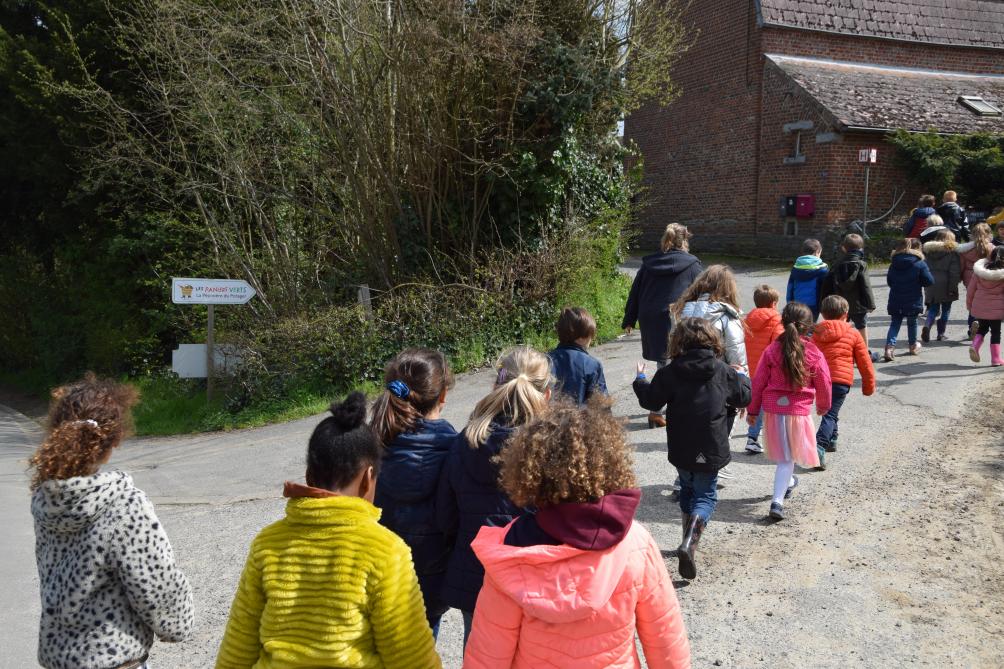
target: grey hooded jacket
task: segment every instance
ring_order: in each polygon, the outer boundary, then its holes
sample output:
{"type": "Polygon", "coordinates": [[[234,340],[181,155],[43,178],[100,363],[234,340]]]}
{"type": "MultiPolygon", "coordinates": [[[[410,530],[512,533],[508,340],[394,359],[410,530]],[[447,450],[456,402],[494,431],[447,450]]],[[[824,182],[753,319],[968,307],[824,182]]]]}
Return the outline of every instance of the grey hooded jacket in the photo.
{"type": "Polygon", "coordinates": [[[709,301],[709,294],[703,294],[697,301],[687,302],[681,313],[681,317],[695,317],[705,319],[712,323],[722,334],[725,351],[724,360],[729,365],[739,365],[748,375],[748,367],[745,343],[745,331],[741,312],[729,304],[709,301]]]}

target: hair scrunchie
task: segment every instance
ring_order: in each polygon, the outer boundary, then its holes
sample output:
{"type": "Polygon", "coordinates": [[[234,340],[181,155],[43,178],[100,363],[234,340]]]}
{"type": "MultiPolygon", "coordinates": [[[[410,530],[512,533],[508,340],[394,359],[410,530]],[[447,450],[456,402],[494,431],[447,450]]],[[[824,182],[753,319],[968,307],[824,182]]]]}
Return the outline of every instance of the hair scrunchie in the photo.
{"type": "Polygon", "coordinates": [[[402,380],[395,380],[388,383],[386,387],[390,393],[401,399],[406,399],[410,394],[410,389],[402,380]]]}

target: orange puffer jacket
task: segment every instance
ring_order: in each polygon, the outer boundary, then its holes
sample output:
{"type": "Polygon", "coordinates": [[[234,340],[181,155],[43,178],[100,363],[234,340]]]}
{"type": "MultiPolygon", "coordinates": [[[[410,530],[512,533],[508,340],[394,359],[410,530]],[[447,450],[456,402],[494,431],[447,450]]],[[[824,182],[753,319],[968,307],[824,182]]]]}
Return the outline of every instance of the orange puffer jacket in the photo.
{"type": "Polygon", "coordinates": [[[827,360],[833,384],[852,385],[854,378],[854,364],[858,367],[862,380],[862,390],[865,397],[874,394],[876,383],[875,372],[867,346],[859,332],[847,320],[824,320],[815,326],[813,341],[822,352],[827,360]]]}
{"type": "Polygon", "coordinates": [[[766,308],[755,308],[749,313],[745,320],[747,331],[745,342],[748,364],[751,375],[755,374],[760,359],[763,353],[770,344],[782,334],[784,330],[781,324],[781,316],[776,308],[768,307],[766,308]]]}

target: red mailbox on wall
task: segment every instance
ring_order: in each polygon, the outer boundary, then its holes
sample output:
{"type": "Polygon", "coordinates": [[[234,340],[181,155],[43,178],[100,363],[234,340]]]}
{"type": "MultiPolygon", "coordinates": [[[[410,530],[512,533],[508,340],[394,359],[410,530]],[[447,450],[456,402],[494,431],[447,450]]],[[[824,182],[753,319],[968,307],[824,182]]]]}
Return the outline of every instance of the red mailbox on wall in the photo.
{"type": "Polygon", "coordinates": [[[815,210],[815,202],[814,195],[810,194],[801,194],[796,196],[796,218],[808,218],[813,217],[815,210]]]}

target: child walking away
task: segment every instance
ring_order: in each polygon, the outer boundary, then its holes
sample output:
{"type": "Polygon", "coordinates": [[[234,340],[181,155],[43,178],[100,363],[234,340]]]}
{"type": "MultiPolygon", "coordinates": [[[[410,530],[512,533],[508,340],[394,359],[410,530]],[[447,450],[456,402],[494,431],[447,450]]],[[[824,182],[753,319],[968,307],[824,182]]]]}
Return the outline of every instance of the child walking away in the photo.
{"type": "Polygon", "coordinates": [[[551,396],[551,378],[549,358],[531,347],[518,347],[504,354],[496,365],[497,374],[492,391],[478,402],[463,433],[456,438],[442,474],[437,495],[437,522],[446,535],[456,535],[455,544],[449,560],[443,594],[446,605],[460,609],[463,614],[466,645],[475,606],[484,576],[484,569],[470,546],[482,526],[503,527],[524,512],[498,486],[499,470],[497,461],[515,430],[538,416],[546,409],[551,396]]]}
{"type": "MultiPolygon", "coordinates": [[[[745,344],[750,374],[755,375],[763,351],[783,333],[780,314],[777,308],[780,297],[778,291],[768,285],[764,284],[757,287],[754,292],[754,303],[756,308],[749,313],[745,320],[746,331],[745,344]]],[[[755,424],[749,426],[745,450],[752,455],[763,453],[763,449],[759,442],[759,437],[762,427],[762,418],[758,415],[755,424]]]]}
{"type": "Polygon", "coordinates": [[[677,470],[681,487],[679,501],[683,519],[683,540],[678,550],[679,570],[684,579],[696,578],[695,553],[703,532],[717,504],[717,472],[730,462],[728,414],[730,407],[745,407],[751,399],[749,378],[721,361],[723,350],[719,332],[701,318],[684,318],[674,326],[670,340],[671,363],[657,371],[651,383],[645,379],[645,364],[640,362],[633,389],[642,407],[653,411],[667,405],[667,435],[669,460],[677,470]]]}
{"type": "Polygon", "coordinates": [[[649,668],[656,669],[682,669],[691,667],[689,644],[680,608],[657,544],[634,516],[641,498],[621,422],[609,411],[609,399],[596,397],[585,410],[564,402],[520,431],[502,455],[501,480],[504,490],[521,506],[538,508],[537,514],[526,514],[505,527],[484,527],[472,546],[487,573],[478,599],[473,628],[464,663],[466,669],[564,667],[579,669],[640,668],[635,642],[636,633],[649,668]]]}
{"type": "Polygon", "coordinates": [[[927,310],[926,321],[921,332],[921,340],[925,343],[929,342],[931,328],[937,321],[937,341],[948,340],[945,334],[953,302],[959,298],[958,285],[961,279],[961,260],[956,250],[957,246],[954,233],[946,229],[937,233],[934,241],[926,242],[923,246],[923,252],[935,282],[924,289],[927,310]]]}
{"type": "Polygon", "coordinates": [[[927,226],[929,217],[936,214],[935,205],[937,201],[935,196],[926,194],[919,199],[918,205],[911,213],[909,218],[902,228],[903,235],[907,238],[919,239],[924,230],[927,226]]]}
{"type": "Polygon", "coordinates": [[[820,297],[822,288],[822,284],[828,273],[828,266],[821,260],[822,246],[818,240],[809,238],[804,241],[802,249],[802,255],[797,258],[789,276],[786,298],[787,302],[801,302],[810,308],[814,317],[818,319],[820,297]]]}
{"type": "MultiPolygon", "coordinates": [[[[988,258],[994,247],[992,229],[986,223],[978,223],[971,228],[972,241],[958,246],[956,250],[959,254],[961,263],[961,279],[964,286],[968,287],[973,275],[973,267],[978,260],[988,258]]],[[[968,338],[972,340],[979,325],[974,325],[975,321],[970,311],[968,318],[968,338]]]]}
{"type": "Polygon", "coordinates": [[[376,489],[375,504],[382,511],[380,523],[401,537],[410,548],[433,635],[438,636],[440,618],[448,607],[440,597],[452,544],[438,526],[435,511],[435,498],[442,468],[457,433],[451,424],[439,417],[448,392],[453,385],[453,377],[444,355],[440,351],[418,348],[405,350],[388,363],[385,370],[385,391],[376,402],[373,412],[373,425],[384,447],[381,470],[376,489]]]}
{"type": "MultiPolygon", "coordinates": [[[[841,246],[843,257],[829,272],[824,280],[821,294],[824,299],[830,295],[838,295],[846,300],[849,306],[848,317],[860,333],[867,347],[869,342],[867,326],[867,316],[877,308],[868,273],[868,266],[864,258],[864,240],[861,235],[852,233],[845,236],[841,246]]],[[[869,351],[872,362],[877,362],[878,356],[869,351]]]]}
{"type": "Polygon", "coordinates": [[[578,307],[565,307],[562,312],[555,326],[560,344],[548,354],[558,390],[580,404],[584,404],[594,393],[607,394],[607,389],[602,364],[587,352],[596,334],[596,322],[586,309],[578,307]]]}
{"type": "Polygon", "coordinates": [[[372,503],[381,460],[381,443],[366,421],[366,399],[362,393],[352,393],[342,404],[332,404],[331,415],[320,422],[312,433],[307,450],[306,484],[286,482],[286,517],[265,528],[254,538],[233,602],[215,666],[219,669],[249,669],[253,667],[440,668],[409,548],[400,537],[378,523],[380,512],[372,503]]]}
{"type": "Polygon", "coordinates": [[[169,539],[145,493],[135,487],[129,475],[119,471],[99,471],[131,429],[131,408],[138,398],[133,388],[87,375],[82,381],[55,389],[49,416],[49,434],[29,461],[33,470],[31,487],[41,608],[37,662],[48,669],[123,667],[144,667],[155,636],[164,641],[179,642],[190,636],[194,621],[192,593],[187,579],[175,563],[169,539]]]}
{"type": "Polygon", "coordinates": [[[849,306],[845,299],[837,295],[831,295],[823,299],[821,311],[824,319],[814,327],[813,341],[825,357],[831,379],[831,406],[821,420],[816,436],[817,451],[820,471],[826,469],[825,452],[835,452],[838,436],[839,413],[853,383],[855,363],[861,376],[863,396],[871,396],[875,390],[876,381],[874,367],[866,345],[859,332],[847,321],[849,306]]]}
{"type": "Polygon", "coordinates": [[[917,317],[923,310],[923,288],[934,284],[934,279],[926,263],[918,239],[904,239],[897,242],[892,254],[892,260],[887,275],[887,282],[889,286],[888,311],[891,318],[885,348],[884,359],[887,363],[894,360],[896,343],[904,318],[906,321],[910,355],[917,355],[921,347],[917,340],[917,317]]]}
{"type": "Polygon", "coordinates": [[[974,267],[973,275],[967,288],[967,306],[980,325],[970,348],[970,357],[973,362],[981,362],[980,351],[985,337],[990,334],[990,347],[991,365],[995,367],[1004,364],[1001,352],[1001,323],[1004,318],[1004,245],[994,249],[989,258],[977,261],[974,267]]]}
{"type": "Polygon", "coordinates": [[[783,335],[765,351],[752,386],[752,396],[747,419],[751,425],[762,409],[768,457],[776,464],[773,495],[769,516],[777,521],[785,518],[783,504],[798,484],[798,478],[793,473],[796,464],[804,468],[819,467],[814,427],[810,414],[814,399],[818,415],[825,415],[831,406],[831,378],[823,353],[806,337],[813,324],[812,313],[804,304],[793,302],[786,305],[782,313],[783,335]]]}

